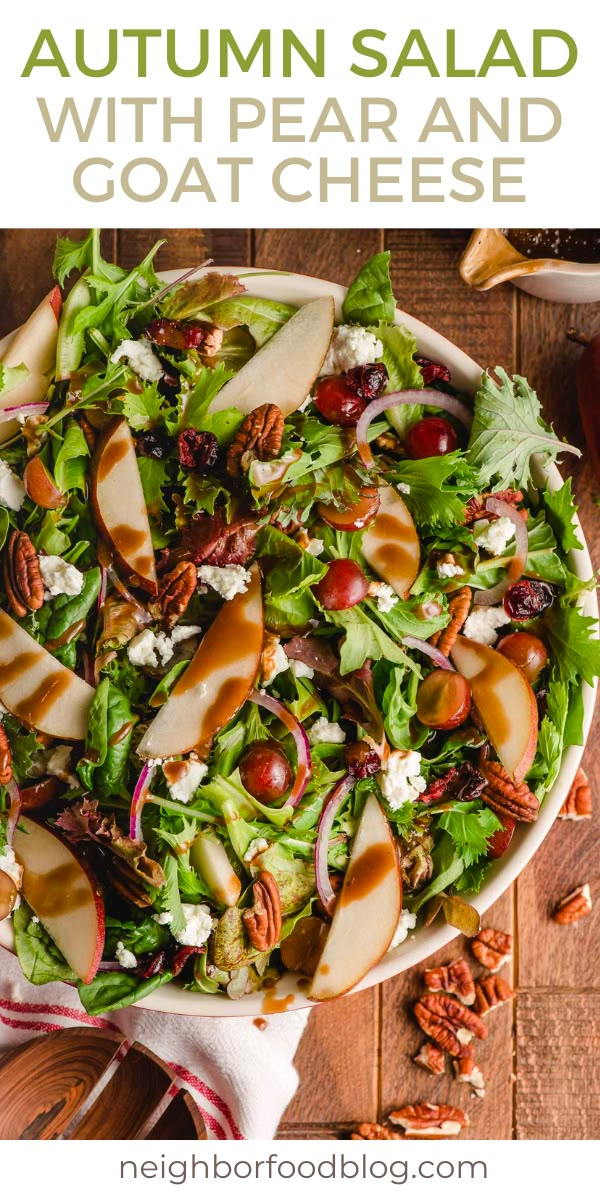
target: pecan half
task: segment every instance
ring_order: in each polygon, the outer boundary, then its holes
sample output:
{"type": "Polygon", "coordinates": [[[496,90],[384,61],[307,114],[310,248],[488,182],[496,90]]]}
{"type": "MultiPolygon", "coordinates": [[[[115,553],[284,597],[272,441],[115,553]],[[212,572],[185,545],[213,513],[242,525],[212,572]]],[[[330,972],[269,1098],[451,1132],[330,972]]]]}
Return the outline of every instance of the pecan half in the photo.
{"type": "Polygon", "coordinates": [[[510,817],[525,822],[533,822],[537,819],[540,804],[539,800],[529,789],[525,782],[515,783],[500,762],[480,758],[479,768],[486,780],[486,786],[482,794],[482,798],[488,806],[501,817],[510,817]]]}
{"type": "Polygon", "coordinates": [[[267,952],[276,946],[280,937],[282,924],[281,901],[278,887],[275,878],[268,871],[261,871],[253,885],[253,906],[243,912],[242,917],[248,937],[253,947],[260,952],[267,952]]]}
{"type": "Polygon", "coordinates": [[[0,786],[5,786],[11,781],[13,773],[12,766],[12,753],[7,733],[2,724],[0,722],[0,786]]]}
{"type": "Polygon", "coordinates": [[[424,980],[426,988],[433,993],[440,992],[453,993],[466,1005],[473,1004],[475,997],[475,986],[469,965],[464,958],[459,958],[449,964],[429,969],[424,972],[424,980]]]}
{"type": "Polygon", "coordinates": [[[512,958],[512,935],[490,928],[486,928],[481,930],[477,937],[471,943],[471,950],[476,959],[492,973],[495,973],[512,958]]]}
{"type": "Polygon", "coordinates": [[[253,458],[264,462],[271,461],[279,456],[284,432],[284,415],[276,404],[265,403],[247,415],[238,430],[229,448],[227,456],[227,470],[232,477],[239,477],[246,472],[253,458]]]}
{"type": "Polygon", "coordinates": [[[486,505],[487,499],[492,497],[515,506],[522,502],[524,498],[523,494],[520,490],[506,489],[502,491],[491,493],[484,493],[469,500],[465,508],[464,524],[470,525],[478,520],[485,519],[492,521],[498,519],[497,515],[487,510],[486,505]]]}
{"type": "Polygon", "coordinates": [[[152,905],[152,897],[141,879],[129,865],[121,859],[114,857],[108,872],[109,881],[117,893],[129,902],[140,908],[144,908],[152,905]]]}
{"type": "Polygon", "coordinates": [[[583,768],[579,767],[567,796],[558,814],[559,819],[573,820],[575,821],[592,818],[592,794],[588,778],[583,768]]]}
{"type": "Polygon", "coordinates": [[[184,560],[176,565],[163,579],[157,602],[162,617],[170,627],[174,626],[187,607],[196,588],[197,580],[196,568],[192,562],[184,560]]]}
{"type": "Polygon", "coordinates": [[[350,1136],[350,1140],[402,1140],[402,1135],[378,1123],[362,1122],[350,1136]]]}
{"type": "Polygon", "coordinates": [[[483,1099],[485,1095],[485,1085],[483,1075],[480,1069],[476,1063],[471,1051],[467,1050],[454,1064],[454,1068],[456,1076],[457,1082],[466,1083],[472,1087],[474,1095],[478,1098],[483,1099]]]}
{"type": "Polygon", "coordinates": [[[509,983],[501,977],[494,975],[488,975],[476,981],[476,990],[475,1011],[480,1017],[485,1015],[513,998],[514,993],[509,983]]]}
{"type": "Polygon", "coordinates": [[[464,1046],[475,1036],[479,1038],[487,1038],[487,1029],[478,1016],[461,1002],[443,994],[423,995],[414,1005],[414,1014],[423,1032],[454,1057],[459,1057],[464,1046]]]}
{"type": "Polygon", "coordinates": [[[472,597],[471,587],[465,586],[460,588],[451,596],[448,606],[450,617],[449,624],[442,630],[435,633],[429,640],[432,645],[438,648],[445,656],[449,653],[465,623],[469,613],[472,597]]]}
{"type": "Polygon", "coordinates": [[[9,538],[4,563],[4,582],[10,604],[16,616],[20,618],[25,617],[29,611],[36,611],[43,606],[44,599],[44,588],[37,554],[28,534],[22,531],[13,531],[9,538]]]}
{"type": "Polygon", "coordinates": [[[425,1042],[421,1047],[417,1054],[413,1057],[413,1062],[424,1069],[435,1075],[442,1075],[445,1071],[445,1059],[443,1050],[431,1042],[425,1042]]]}
{"type": "Polygon", "coordinates": [[[213,515],[197,514],[182,532],[183,552],[182,557],[192,561],[197,567],[204,564],[218,566],[245,565],[255,552],[258,529],[258,522],[253,517],[238,517],[228,525],[220,512],[213,515]]]}
{"type": "Polygon", "coordinates": [[[433,1137],[457,1137],[461,1130],[469,1125],[469,1119],[463,1110],[453,1106],[442,1104],[423,1103],[414,1105],[407,1105],[390,1113],[389,1118],[391,1123],[400,1125],[404,1128],[406,1138],[433,1137]]]}
{"type": "Polygon", "coordinates": [[[573,924],[591,913],[593,906],[589,884],[584,884],[565,897],[557,906],[552,918],[555,923],[562,925],[573,924]]]}

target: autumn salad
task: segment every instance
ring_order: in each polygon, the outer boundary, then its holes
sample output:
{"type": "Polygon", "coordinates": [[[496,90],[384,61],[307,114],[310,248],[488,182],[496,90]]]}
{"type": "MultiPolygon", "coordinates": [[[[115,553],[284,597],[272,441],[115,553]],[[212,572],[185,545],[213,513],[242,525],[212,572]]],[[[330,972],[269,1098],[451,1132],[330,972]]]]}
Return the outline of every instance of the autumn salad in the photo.
{"type": "Polygon", "coordinates": [[[130,272],[104,259],[96,230],[80,242],[59,238],[53,265],[57,284],[24,325],[0,346],[0,918],[11,922],[22,972],[31,982],[71,981],[90,1014],[120,1008],[176,978],[184,988],[236,998],[274,985],[287,968],[297,972],[316,1001],[351,989],[384,954],[437,915],[473,935],[479,919],[470,901],[510,842],[517,822],[534,822],[568,745],[582,741],[582,687],[600,668],[595,626],[578,605],[587,587],[569,568],[569,551],[579,546],[570,481],[553,491],[532,484],[532,454],[549,462],[574,449],[555,438],[526,379],[496,369],[485,374],[474,400],[458,393],[446,364],[423,358],[409,329],[396,324],[387,252],[367,261],[346,294],[341,317],[326,294],[297,308],[260,296],[261,277],[204,269],[167,285],[154,271],[158,245],[130,272]]]}

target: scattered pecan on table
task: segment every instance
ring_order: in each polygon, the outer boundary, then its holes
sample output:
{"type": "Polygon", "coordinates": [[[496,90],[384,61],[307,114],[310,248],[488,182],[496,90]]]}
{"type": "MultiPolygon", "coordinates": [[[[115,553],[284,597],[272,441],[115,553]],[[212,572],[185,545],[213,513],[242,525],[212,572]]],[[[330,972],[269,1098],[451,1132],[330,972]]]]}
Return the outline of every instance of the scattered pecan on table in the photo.
{"type": "Polygon", "coordinates": [[[579,767],[567,796],[558,814],[559,819],[577,821],[591,818],[592,812],[592,793],[588,778],[583,768],[579,767]]]}
{"type": "Polygon", "coordinates": [[[389,1115],[390,1123],[401,1125],[404,1130],[406,1138],[433,1137],[440,1137],[444,1138],[458,1136],[461,1130],[469,1126],[469,1119],[463,1110],[453,1106],[442,1104],[423,1103],[414,1105],[407,1105],[398,1110],[392,1111],[389,1115]]]}
{"type": "Polygon", "coordinates": [[[280,408],[276,404],[265,403],[246,416],[231,443],[227,456],[227,470],[232,477],[239,477],[245,473],[254,458],[265,463],[277,458],[281,449],[284,431],[284,418],[280,408]]]}
{"type": "Polygon", "coordinates": [[[485,1085],[482,1072],[476,1063],[471,1050],[466,1048],[459,1058],[454,1063],[454,1068],[457,1082],[465,1083],[471,1086],[476,1097],[482,1099],[485,1097],[485,1085]]]}
{"type": "Polygon", "coordinates": [[[8,540],[4,561],[4,582],[9,602],[16,616],[23,619],[29,611],[37,611],[42,607],[44,600],[44,587],[41,575],[38,556],[28,534],[22,531],[13,531],[8,540]]]}
{"type": "Polygon", "coordinates": [[[490,928],[484,928],[471,943],[471,951],[476,959],[493,974],[497,971],[512,958],[512,935],[490,928]]]}
{"type": "Polygon", "coordinates": [[[402,1140],[402,1134],[392,1130],[381,1124],[377,1123],[363,1122],[357,1128],[350,1136],[350,1140],[402,1140]]]}
{"type": "Polygon", "coordinates": [[[413,1062],[424,1069],[435,1075],[442,1075],[445,1071],[445,1058],[443,1050],[438,1046],[433,1043],[428,1041],[421,1046],[418,1052],[413,1058],[413,1062]]]}
{"type": "Polygon", "coordinates": [[[448,655],[468,617],[472,598],[472,591],[470,587],[464,586],[451,595],[448,605],[448,609],[450,616],[450,622],[444,629],[433,634],[429,640],[431,644],[439,649],[442,654],[448,655]]]}
{"type": "Polygon", "coordinates": [[[444,992],[456,995],[463,1004],[468,1005],[473,1004],[475,997],[475,986],[469,965],[464,958],[458,958],[449,964],[425,970],[424,975],[425,986],[431,993],[444,992]]]}
{"type": "Polygon", "coordinates": [[[478,1015],[458,1000],[443,994],[423,995],[414,1005],[414,1014],[421,1028],[428,1038],[433,1040],[454,1057],[458,1057],[467,1043],[474,1036],[481,1038],[487,1037],[488,1031],[478,1015]]]}
{"type": "Polygon", "coordinates": [[[494,975],[489,975],[479,979],[476,983],[475,1011],[480,1017],[485,1015],[513,998],[514,993],[509,983],[501,977],[494,975]]]}
{"type": "Polygon", "coordinates": [[[553,914],[552,918],[554,922],[560,925],[567,925],[575,923],[591,913],[593,906],[589,884],[583,884],[560,901],[553,914]]]}
{"type": "Polygon", "coordinates": [[[502,765],[498,762],[480,758],[479,768],[486,780],[486,786],[482,794],[482,799],[499,817],[509,817],[525,822],[534,822],[538,816],[540,804],[539,800],[529,789],[525,782],[515,783],[502,765]]]}
{"type": "Polygon", "coordinates": [[[242,917],[248,937],[253,947],[261,953],[271,950],[279,941],[282,925],[281,902],[279,891],[275,878],[268,871],[261,871],[252,888],[254,902],[252,907],[244,910],[242,917]]]}

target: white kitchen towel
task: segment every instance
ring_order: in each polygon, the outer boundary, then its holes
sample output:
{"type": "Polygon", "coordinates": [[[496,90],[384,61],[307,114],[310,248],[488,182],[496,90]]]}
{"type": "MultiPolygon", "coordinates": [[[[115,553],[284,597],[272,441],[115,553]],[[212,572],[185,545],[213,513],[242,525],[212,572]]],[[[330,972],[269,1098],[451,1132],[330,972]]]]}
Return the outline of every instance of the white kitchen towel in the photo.
{"type": "Polygon", "coordinates": [[[97,1018],[85,1013],[72,986],[57,983],[34,988],[25,981],[13,956],[0,948],[0,1054],[35,1036],[76,1025],[121,1031],[131,1043],[136,1040],[156,1052],[174,1071],[180,1083],[192,1093],[205,1122],[209,1137],[217,1139],[272,1139],[283,1113],[297,1088],[298,1078],[293,1059],[308,1018],[308,1010],[267,1016],[265,1028],[258,1027],[250,1017],[208,1018],[178,1016],[132,1008],[97,1018]]]}

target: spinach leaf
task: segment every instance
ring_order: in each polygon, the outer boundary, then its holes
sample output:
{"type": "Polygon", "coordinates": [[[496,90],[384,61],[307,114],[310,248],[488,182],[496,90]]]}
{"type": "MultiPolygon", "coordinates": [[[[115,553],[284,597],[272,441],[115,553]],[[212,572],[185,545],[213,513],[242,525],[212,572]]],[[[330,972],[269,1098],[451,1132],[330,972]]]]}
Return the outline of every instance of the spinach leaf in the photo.
{"type": "Polygon", "coordinates": [[[108,746],[107,724],[108,718],[108,701],[110,682],[106,677],[101,682],[97,688],[89,711],[88,726],[84,755],[80,758],[77,764],[77,772],[82,783],[87,789],[92,789],[94,776],[97,766],[104,762],[106,757],[108,746]]]}
{"type": "Polygon", "coordinates": [[[403,667],[394,667],[391,672],[388,684],[383,695],[382,704],[384,715],[385,730],[394,747],[400,749],[409,749],[413,744],[411,733],[410,723],[416,712],[416,694],[419,681],[418,676],[408,672],[403,667]]]}
{"type": "Polygon", "coordinates": [[[190,659],[185,659],[174,664],[166,673],[160,681],[149,699],[148,704],[153,708],[158,708],[167,700],[171,690],[177,680],[189,664],[190,659]]]}
{"type": "Polygon", "coordinates": [[[20,906],[15,910],[13,917],[13,928],[15,940],[15,947],[21,968],[26,979],[33,984],[40,985],[56,981],[77,982],[78,978],[68,965],[51,938],[22,897],[20,906]]]}
{"type": "Polygon", "coordinates": [[[87,1013],[91,1015],[97,1015],[127,1007],[142,999],[164,984],[170,982],[172,974],[168,972],[145,979],[130,973],[117,971],[99,973],[90,984],[79,984],[79,997],[87,1013]]]}
{"type": "Polygon", "coordinates": [[[58,639],[80,621],[87,617],[99,594],[101,581],[100,567],[95,567],[84,573],[84,581],[81,593],[77,596],[60,595],[53,599],[50,606],[51,611],[45,633],[48,641],[58,639]]]}
{"type": "Polygon", "coordinates": [[[343,305],[343,317],[345,322],[355,322],[367,326],[378,321],[393,321],[396,306],[391,283],[389,268],[391,256],[390,251],[384,251],[373,256],[361,269],[348,290],[343,305]]]}
{"type": "Polygon", "coordinates": [[[106,726],[107,742],[106,756],[94,773],[94,788],[107,797],[118,795],[128,800],[129,794],[126,785],[131,739],[136,718],[127,696],[110,681],[108,693],[107,722],[106,726]]]}
{"type": "Polygon", "coordinates": [[[170,937],[168,928],[157,923],[152,916],[142,917],[138,920],[122,920],[110,915],[105,920],[105,935],[104,958],[110,960],[115,958],[117,943],[122,941],[124,946],[138,957],[147,953],[156,952],[168,944],[170,937]]]}

